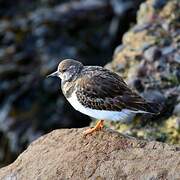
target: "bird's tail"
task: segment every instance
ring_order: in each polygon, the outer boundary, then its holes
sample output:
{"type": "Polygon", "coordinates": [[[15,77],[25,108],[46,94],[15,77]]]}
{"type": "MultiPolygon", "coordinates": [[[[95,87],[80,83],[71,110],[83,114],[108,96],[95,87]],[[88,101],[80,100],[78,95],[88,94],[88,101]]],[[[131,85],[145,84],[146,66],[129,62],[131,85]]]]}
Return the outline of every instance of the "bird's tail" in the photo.
{"type": "Polygon", "coordinates": [[[160,103],[152,102],[147,102],[146,107],[146,111],[149,113],[156,114],[156,115],[160,114],[160,113],[162,109],[162,105],[158,104],[160,103]]]}

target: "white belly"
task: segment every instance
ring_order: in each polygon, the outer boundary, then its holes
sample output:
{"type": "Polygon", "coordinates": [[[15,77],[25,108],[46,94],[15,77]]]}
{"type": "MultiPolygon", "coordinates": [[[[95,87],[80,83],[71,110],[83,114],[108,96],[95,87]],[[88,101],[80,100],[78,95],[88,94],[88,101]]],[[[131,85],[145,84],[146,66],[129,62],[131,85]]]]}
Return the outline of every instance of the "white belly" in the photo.
{"type": "Polygon", "coordinates": [[[106,120],[119,121],[125,122],[130,120],[134,117],[135,113],[135,112],[132,111],[127,109],[123,109],[120,111],[114,111],[100,110],[92,109],[84,106],[78,101],[76,96],[74,92],[71,97],[67,99],[74,108],[78,111],[91,117],[98,119],[106,120]]]}

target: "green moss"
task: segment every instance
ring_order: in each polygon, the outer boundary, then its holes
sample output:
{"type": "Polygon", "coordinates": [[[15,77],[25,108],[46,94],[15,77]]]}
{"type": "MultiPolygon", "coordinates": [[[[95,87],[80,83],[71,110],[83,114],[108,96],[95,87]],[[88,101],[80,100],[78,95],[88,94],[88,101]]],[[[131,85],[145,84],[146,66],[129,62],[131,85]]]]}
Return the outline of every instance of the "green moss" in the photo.
{"type": "MultiPolygon", "coordinates": [[[[152,121],[148,121],[146,124],[142,123],[142,119],[139,117],[135,118],[130,124],[126,124],[118,122],[115,122],[105,121],[105,126],[106,128],[110,128],[116,130],[121,133],[126,134],[143,139],[150,140],[155,140],[172,144],[180,144],[180,129],[177,128],[176,122],[178,117],[174,116],[169,118],[164,121],[160,122],[152,121]]],[[[96,121],[94,121],[90,124],[93,126],[98,122],[96,121]]]]}
{"type": "Polygon", "coordinates": [[[167,142],[174,144],[180,144],[180,128],[178,127],[176,127],[176,122],[178,117],[174,116],[173,116],[169,118],[163,123],[163,125],[160,129],[161,132],[166,134],[167,136],[167,142]]]}

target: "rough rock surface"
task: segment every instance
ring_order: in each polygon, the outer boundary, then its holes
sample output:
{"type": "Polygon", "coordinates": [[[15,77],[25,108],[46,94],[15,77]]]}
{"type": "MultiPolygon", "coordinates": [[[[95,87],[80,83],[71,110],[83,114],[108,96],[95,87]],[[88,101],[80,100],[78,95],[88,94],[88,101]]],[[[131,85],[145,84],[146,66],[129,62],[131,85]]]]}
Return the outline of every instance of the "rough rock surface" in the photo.
{"type": "Polygon", "coordinates": [[[180,179],[180,147],[172,146],[162,143],[153,141],[151,142],[139,140],[131,137],[127,137],[117,132],[110,130],[104,130],[85,137],[81,134],[84,129],[63,129],[61,130],[56,130],[40,138],[31,144],[26,151],[21,154],[14,163],[0,170],[0,180],[18,179],[25,180],[31,179],[35,180],[37,179],[50,180],[71,179],[75,180],[82,179],[96,179],[100,180],[105,179],[158,179],[180,179]]]}

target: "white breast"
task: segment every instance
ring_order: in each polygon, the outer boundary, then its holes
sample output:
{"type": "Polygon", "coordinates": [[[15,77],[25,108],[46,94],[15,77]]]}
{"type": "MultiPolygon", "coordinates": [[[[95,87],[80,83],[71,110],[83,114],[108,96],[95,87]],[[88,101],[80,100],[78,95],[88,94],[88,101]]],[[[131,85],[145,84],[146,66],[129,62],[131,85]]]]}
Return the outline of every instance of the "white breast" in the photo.
{"type": "Polygon", "coordinates": [[[127,109],[123,109],[120,111],[115,111],[99,110],[89,108],[84,106],[79,102],[75,93],[73,93],[70,98],[67,99],[74,108],[78,111],[91,117],[98,119],[105,120],[120,121],[124,122],[132,120],[135,114],[135,112],[127,109]]]}

